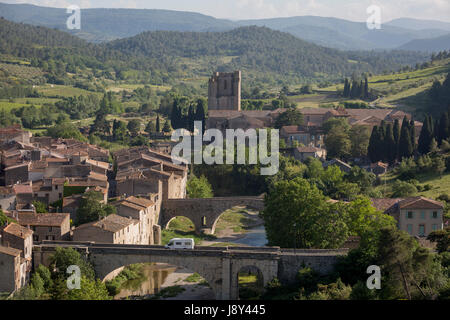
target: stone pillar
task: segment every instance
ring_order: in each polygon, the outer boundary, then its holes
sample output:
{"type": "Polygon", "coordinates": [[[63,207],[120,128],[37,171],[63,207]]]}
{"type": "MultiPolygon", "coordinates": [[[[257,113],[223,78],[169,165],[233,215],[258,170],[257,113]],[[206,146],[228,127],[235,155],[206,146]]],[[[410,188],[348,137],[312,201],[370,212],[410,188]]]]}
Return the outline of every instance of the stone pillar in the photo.
{"type": "Polygon", "coordinates": [[[156,245],[160,245],[161,243],[161,226],[159,225],[153,225],[153,243],[156,245]]]}
{"type": "Polygon", "coordinates": [[[221,292],[218,290],[216,298],[218,300],[230,300],[231,278],[232,270],[231,259],[226,257],[222,259],[222,277],[221,292]]]}

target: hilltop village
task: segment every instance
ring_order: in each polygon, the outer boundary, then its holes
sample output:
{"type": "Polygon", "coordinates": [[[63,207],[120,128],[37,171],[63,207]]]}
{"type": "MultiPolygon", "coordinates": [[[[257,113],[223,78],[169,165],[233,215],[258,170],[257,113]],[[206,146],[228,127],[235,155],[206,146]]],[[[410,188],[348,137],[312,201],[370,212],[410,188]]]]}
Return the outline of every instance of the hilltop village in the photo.
{"type": "MultiPolygon", "coordinates": [[[[112,153],[98,146],[76,140],[36,136],[18,126],[0,128],[1,171],[0,176],[0,207],[7,220],[0,228],[0,292],[14,292],[27,284],[34,266],[32,259],[33,244],[49,241],[68,241],[122,244],[161,245],[161,212],[164,201],[172,199],[185,199],[189,168],[188,164],[174,165],[170,155],[171,143],[166,144],[164,150],[145,146],[128,148],[112,153]],[[94,206],[105,214],[94,216],[89,209],[94,206]]],[[[301,161],[312,158],[321,160],[323,167],[338,166],[343,173],[350,171],[352,166],[341,159],[328,157],[329,149],[325,142],[324,123],[330,119],[346,119],[350,126],[360,125],[369,129],[382,124],[389,124],[406,119],[414,124],[415,140],[419,139],[423,124],[412,119],[411,115],[402,111],[387,109],[302,108],[303,121],[302,125],[288,125],[280,127],[280,137],[285,141],[280,153],[301,161]]],[[[232,73],[215,73],[209,83],[207,128],[226,129],[250,129],[273,128],[286,109],[241,111],[241,71],[232,73]]],[[[444,206],[441,202],[423,197],[405,197],[401,198],[372,198],[372,203],[375,208],[394,217],[398,227],[413,236],[424,238],[431,232],[443,229],[444,206]]],[[[378,175],[386,173],[391,165],[380,161],[373,163],[367,158],[357,160],[361,168],[378,175]]]]}

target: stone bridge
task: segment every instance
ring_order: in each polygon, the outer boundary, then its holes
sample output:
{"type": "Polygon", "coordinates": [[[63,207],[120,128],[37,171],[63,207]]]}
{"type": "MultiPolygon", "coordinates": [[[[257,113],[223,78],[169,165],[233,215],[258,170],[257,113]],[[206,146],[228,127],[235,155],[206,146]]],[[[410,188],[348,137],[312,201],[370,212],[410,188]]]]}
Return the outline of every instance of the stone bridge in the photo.
{"type": "Polygon", "coordinates": [[[248,208],[262,211],[264,208],[264,200],[263,195],[259,197],[222,197],[199,199],[172,199],[164,200],[162,206],[162,211],[160,217],[160,224],[162,228],[167,228],[171,220],[177,217],[182,216],[188,218],[194,223],[196,232],[198,233],[203,232],[207,234],[214,234],[217,222],[221,215],[227,210],[237,206],[245,206],[248,208]]]}
{"type": "Polygon", "coordinates": [[[249,267],[257,268],[262,276],[264,286],[276,277],[283,283],[290,283],[294,281],[298,270],[304,266],[308,266],[323,274],[331,272],[338,256],[347,254],[347,249],[333,250],[301,250],[281,249],[277,247],[198,247],[194,250],[174,250],[166,249],[162,246],[127,245],[107,244],[88,242],[52,241],[45,241],[33,247],[33,267],[36,268],[40,264],[48,266],[49,259],[57,247],[71,247],[79,251],[85,259],[93,264],[97,277],[104,280],[113,278],[125,266],[138,263],[164,263],[175,266],[182,267],[199,274],[207,281],[214,292],[217,300],[237,300],[239,296],[238,275],[241,269],[249,267]]]}

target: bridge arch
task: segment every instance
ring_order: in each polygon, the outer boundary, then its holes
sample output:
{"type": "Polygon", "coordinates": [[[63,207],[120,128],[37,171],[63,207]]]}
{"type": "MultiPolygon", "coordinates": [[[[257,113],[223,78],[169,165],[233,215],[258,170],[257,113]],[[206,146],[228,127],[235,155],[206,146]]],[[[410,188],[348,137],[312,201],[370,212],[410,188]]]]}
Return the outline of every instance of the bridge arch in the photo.
{"type": "Polygon", "coordinates": [[[245,300],[257,297],[263,294],[265,285],[264,279],[264,275],[260,268],[256,266],[252,265],[247,266],[243,266],[238,272],[238,295],[239,299],[245,300]]]}
{"type": "Polygon", "coordinates": [[[162,214],[160,216],[160,225],[166,229],[170,221],[177,216],[184,216],[193,221],[197,233],[203,232],[207,234],[213,234],[218,220],[223,213],[227,210],[237,206],[245,206],[245,207],[261,211],[264,207],[264,201],[262,197],[238,197],[199,199],[170,199],[163,202],[162,214]]]}
{"type": "Polygon", "coordinates": [[[88,259],[92,264],[97,275],[102,281],[109,280],[114,275],[118,274],[123,267],[134,264],[143,263],[161,263],[183,268],[198,274],[206,280],[218,300],[222,298],[222,275],[220,271],[222,267],[222,263],[220,258],[216,259],[209,257],[194,256],[190,254],[182,254],[187,251],[171,250],[166,249],[165,254],[157,255],[144,255],[141,253],[132,254],[108,253],[94,252],[89,255],[88,259]]]}
{"type": "MultiPolygon", "coordinates": [[[[149,288],[155,290],[149,294],[156,294],[161,291],[162,287],[167,281],[172,273],[177,279],[177,285],[178,283],[178,279],[185,280],[195,274],[199,274],[192,270],[184,267],[171,264],[161,263],[150,264],[152,265],[145,265],[145,277],[143,281],[138,284],[145,283],[145,288],[149,288]],[[182,278],[180,274],[177,274],[180,270],[183,273],[182,278]]],[[[203,294],[209,291],[210,295],[216,297],[216,295],[208,281],[202,277],[202,279],[196,278],[200,281],[197,283],[188,283],[192,280],[185,281],[183,285],[198,285],[205,286],[205,281],[208,286],[204,288],[203,294]]],[[[102,282],[113,280],[122,270],[129,266],[124,266],[115,270],[102,279],[102,282]]],[[[119,297],[124,295],[129,288],[125,287],[120,289],[125,289],[125,292],[118,292],[119,297]]],[[[215,299],[211,297],[210,299],[215,299]]]]}

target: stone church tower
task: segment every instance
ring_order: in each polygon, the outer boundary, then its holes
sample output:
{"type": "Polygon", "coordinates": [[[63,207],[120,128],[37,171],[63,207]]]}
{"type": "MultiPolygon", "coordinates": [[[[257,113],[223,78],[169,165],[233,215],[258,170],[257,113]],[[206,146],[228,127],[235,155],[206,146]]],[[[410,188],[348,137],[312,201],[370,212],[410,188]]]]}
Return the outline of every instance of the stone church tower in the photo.
{"type": "Polygon", "coordinates": [[[232,110],[241,111],[241,71],[236,71],[232,73],[223,73],[215,72],[209,81],[208,98],[208,110],[232,110]]]}

